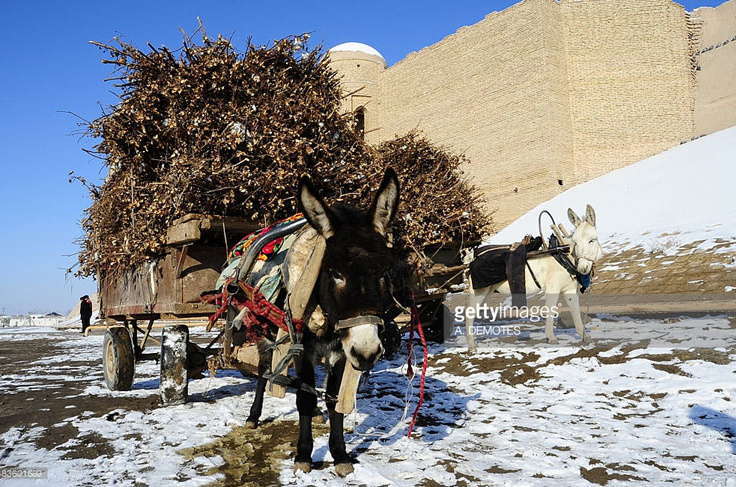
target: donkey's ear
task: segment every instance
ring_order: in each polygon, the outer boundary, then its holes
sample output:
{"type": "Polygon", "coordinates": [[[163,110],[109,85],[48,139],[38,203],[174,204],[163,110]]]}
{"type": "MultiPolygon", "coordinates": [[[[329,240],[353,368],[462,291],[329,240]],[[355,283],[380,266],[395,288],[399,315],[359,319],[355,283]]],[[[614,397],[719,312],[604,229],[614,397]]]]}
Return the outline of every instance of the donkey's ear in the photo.
{"type": "Polygon", "coordinates": [[[574,211],[570,208],[568,210],[568,217],[570,221],[573,225],[577,227],[582,221],[574,211]]]}
{"type": "Polygon", "coordinates": [[[389,232],[391,223],[396,214],[399,201],[399,183],[397,175],[393,169],[389,168],[385,173],[381,184],[377,192],[368,214],[374,228],[379,233],[385,237],[389,232]]]}
{"type": "Polygon", "coordinates": [[[596,222],[596,216],[595,211],[589,203],[586,208],[586,219],[591,226],[595,226],[596,222]]]}
{"type": "Polygon", "coordinates": [[[301,178],[299,185],[298,199],[301,210],[309,223],[320,234],[326,239],[330,238],[334,233],[334,217],[330,209],[316,191],[310,178],[306,175],[301,178]]]}

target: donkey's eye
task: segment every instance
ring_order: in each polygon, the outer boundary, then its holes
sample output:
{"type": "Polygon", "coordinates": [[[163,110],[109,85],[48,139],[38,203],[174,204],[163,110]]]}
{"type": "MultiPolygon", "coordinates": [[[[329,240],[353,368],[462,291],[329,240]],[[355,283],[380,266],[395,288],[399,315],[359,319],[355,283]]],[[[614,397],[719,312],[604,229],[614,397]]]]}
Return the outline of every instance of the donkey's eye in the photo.
{"type": "Polygon", "coordinates": [[[327,272],[329,272],[330,277],[334,282],[336,286],[340,286],[341,287],[345,285],[345,277],[339,272],[335,270],[331,269],[327,272]]]}
{"type": "Polygon", "coordinates": [[[591,243],[591,244],[595,242],[596,239],[592,239],[588,242],[590,243],[591,243]]]}

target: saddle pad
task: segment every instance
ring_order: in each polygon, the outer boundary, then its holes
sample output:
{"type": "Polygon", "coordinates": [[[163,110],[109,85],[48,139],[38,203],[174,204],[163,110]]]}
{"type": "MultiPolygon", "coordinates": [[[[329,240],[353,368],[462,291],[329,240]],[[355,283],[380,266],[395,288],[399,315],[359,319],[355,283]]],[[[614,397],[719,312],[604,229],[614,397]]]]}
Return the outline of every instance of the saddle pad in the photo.
{"type": "Polygon", "coordinates": [[[487,249],[483,252],[470,263],[470,276],[472,283],[474,289],[480,289],[500,283],[507,279],[506,272],[506,265],[510,252],[508,247],[493,249],[487,249]]]}
{"type": "Polygon", "coordinates": [[[470,263],[470,276],[473,289],[480,289],[500,283],[508,280],[512,298],[512,305],[521,307],[526,306],[526,268],[527,252],[537,250],[541,245],[541,238],[537,237],[524,244],[519,243],[509,246],[488,246],[479,248],[476,252],[477,257],[470,263]]]}

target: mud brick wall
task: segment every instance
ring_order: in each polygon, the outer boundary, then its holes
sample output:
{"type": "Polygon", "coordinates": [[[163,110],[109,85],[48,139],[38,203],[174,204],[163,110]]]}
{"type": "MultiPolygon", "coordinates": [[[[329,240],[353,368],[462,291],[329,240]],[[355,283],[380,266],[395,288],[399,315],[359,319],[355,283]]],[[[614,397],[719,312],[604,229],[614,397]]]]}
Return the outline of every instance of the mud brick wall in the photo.
{"type": "Polygon", "coordinates": [[[662,151],[690,139],[693,129],[693,111],[694,99],[689,50],[687,15],[683,7],[668,0],[580,0],[561,3],[565,23],[568,75],[576,181],[583,182],[662,151]]]}
{"type": "Polygon", "coordinates": [[[381,127],[379,137],[386,139],[413,129],[421,129],[429,138],[466,154],[473,163],[466,169],[482,189],[497,222],[503,224],[559,191],[557,185],[571,159],[565,80],[564,50],[558,49],[561,45],[561,16],[553,1],[527,0],[498,13],[492,13],[476,25],[462,28],[439,43],[412,54],[386,71],[381,78],[381,127]]]}
{"type": "Polygon", "coordinates": [[[732,0],[714,8],[703,7],[695,10],[692,14],[693,20],[700,23],[701,27],[695,48],[694,59],[696,67],[695,118],[695,136],[704,135],[736,125],[736,0],[732,0]]]}
{"type": "Polygon", "coordinates": [[[412,54],[385,70],[377,60],[366,68],[367,57],[357,52],[352,64],[338,60],[333,63],[343,77],[346,93],[364,87],[345,102],[346,110],[366,105],[366,139],[374,144],[419,128],[432,140],[467,155],[472,162],[466,169],[483,191],[498,226],[505,225],[543,201],[568,188],[660,152],[718,127],[736,125],[736,71],[736,41],[696,57],[700,46],[736,28],[731,14],[736,12],[736,0],[716,9],[697,9],[692,16],[680,5],[670,0],[524,0],[502,11],[490,13],[482,20],[412,54]],[[719,65],[730,63],[728,68],[712,67],[706,57],[719,65]],[[714,123],[711,111],[722,114],[714,123]]]}

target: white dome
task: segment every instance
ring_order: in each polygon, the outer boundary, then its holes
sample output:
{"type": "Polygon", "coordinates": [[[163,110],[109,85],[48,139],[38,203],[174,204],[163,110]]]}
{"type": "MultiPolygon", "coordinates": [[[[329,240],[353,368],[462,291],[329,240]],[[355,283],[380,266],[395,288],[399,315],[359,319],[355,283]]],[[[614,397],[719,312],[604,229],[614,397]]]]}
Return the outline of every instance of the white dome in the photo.
{"type": "Polygon", "coordinates": [[[370,46],[366,44],[357,42],[347,42],[338,45],[328,50],[328,52],[347,51],[360,52],[380,57],[382,59],[385,61],[385,59],[377,50],[370,46]]]}

